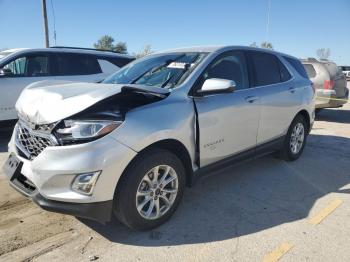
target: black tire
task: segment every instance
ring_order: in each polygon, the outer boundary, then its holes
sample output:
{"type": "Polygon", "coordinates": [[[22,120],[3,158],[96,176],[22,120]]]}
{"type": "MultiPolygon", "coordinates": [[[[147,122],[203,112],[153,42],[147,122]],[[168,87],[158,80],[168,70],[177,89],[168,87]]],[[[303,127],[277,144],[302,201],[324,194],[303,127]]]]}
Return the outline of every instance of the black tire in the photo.
{"type": "Polygon", "coordinates": [[[298,159],[301,155],[304,149],[306,142],[308,134],[308,127],[307,123],[305,119],[302,115],[297,115],[292,122],[289,128],[283,144],[283,146],[279,153],[279,157],[287,161],[294,161],[298,159]],[[303,125],[304,131],[304,137],[302,145],[300,149],[297,153],[293,153],[291,147],[291,138],[294,127],[299,124],[299,123],[303,125]]]}
{"type": "Polygon", "coordinates": [[[185,169],[182,163],[177,156],[169,151],[161,149],[152,149],[144,152],[137,156],[126,169],[119,182],[115,193],[114,202],[114,214],[120,222],[121,222],[131,229],[145,231],[157,227],[166,222],[176,210],[182,197],[185,186],[185,169]],[[178,178],[178,189],[176,197],[171,207],[164,215],[157,219],[150,220],[145,218],[140,215],[136,207],[136,193],[143,178],[151,169],[159,165],[168,165],[174,169],[178,178]]]}

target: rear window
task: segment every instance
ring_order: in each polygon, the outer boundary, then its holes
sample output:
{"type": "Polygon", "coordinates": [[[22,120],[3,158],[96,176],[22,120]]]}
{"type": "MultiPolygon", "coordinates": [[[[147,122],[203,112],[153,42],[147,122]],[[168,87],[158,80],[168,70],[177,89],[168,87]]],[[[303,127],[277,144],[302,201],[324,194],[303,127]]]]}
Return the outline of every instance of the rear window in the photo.
{"type": "Polygon", "coordinates": [[[273,55],[261,52],[257,52],[253,51],[255,52],[250,52],[250,56],[254,67],[255,77],[254,82],[254,86],[261,86],[275,84],[281,82],[281,75],[280,66],[278,62],[278,59],[273,55]]]}
{"type": "Polygon", "coordinates": [[[61,53],[56,55],[56,75],[87,75],[103,73],[96,58],[93,56],[79,54],[61,53]]]}
{"type": "Polygon", "coordinates": [[[316,76],[316,72],[312,64],[304,64],[304,67],[306,71],[309,78],[314,78],[316,76]]]}
{"type": "Polygon", "coordinates": [[[287,57],[284,56],[284,60],[285,58],[291,66],[304,78],[308,79],[309,78],[305,69],[302,64],[299,60],[293,58],[287,57]]]}

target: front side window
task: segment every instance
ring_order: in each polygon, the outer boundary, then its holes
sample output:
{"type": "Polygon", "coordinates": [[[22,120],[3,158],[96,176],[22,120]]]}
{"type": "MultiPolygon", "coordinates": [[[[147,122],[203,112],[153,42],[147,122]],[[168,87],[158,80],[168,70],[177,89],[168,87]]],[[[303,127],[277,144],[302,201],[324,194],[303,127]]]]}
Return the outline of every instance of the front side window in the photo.
{"type": "Polygon", "coordinates": [[[49,60],[47,56],[43,55],[40,55],[36,56],[27,56],[18,58],[10,62],[3,67],[3,69],[7,70],[10,74],[10,76],[17,77],[36,77],[45,76],[49,75],[49,60]]]}
{"type": "Polygon", "coordinates": [[[235,90],[240,90],[245,89],[249,87],[247,68],[244,54],[239,51],[231,52],[220,57],[215,60],[206,70],[202,76],[201,83],[204,83],[205,80],[213,78],[218,78],[220,79],[233,80],[236,84],[235,90]]]}
{"type": "Polygon", "coordinates": [[[274,55],[262,52],[250,52],[251,55],[250,55],[255,74],[254,75],[254,86],[262,86],[274,84],[281,82],[281,74],[277,58],[274,55]]]}
{"type": "Polygon", "coordinates": [[[194,69],[203,59],[206,55],[206,53],[191,52],[192,53],[174,53],[151,55],[134,61],[124,67],[120,70],[103,81],[103,83],[114,84],[136,84],[168,88],[174,88],[184,81],[194,69]]]}

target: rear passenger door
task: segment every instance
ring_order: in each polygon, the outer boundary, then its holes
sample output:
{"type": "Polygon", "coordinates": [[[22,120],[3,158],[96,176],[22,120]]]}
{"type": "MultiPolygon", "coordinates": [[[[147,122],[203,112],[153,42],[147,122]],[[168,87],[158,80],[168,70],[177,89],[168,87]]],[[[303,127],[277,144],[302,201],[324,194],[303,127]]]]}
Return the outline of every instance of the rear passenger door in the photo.
{"type": "Polygon", "coordinates": [[[106,77],[103,73],[100,65],[96,56],[87,54],[83,54],[69,53],[62,52],[62,53],[55,53],[54,69],[54,73],[55,79],[83,82],[98,82],[102,80],[106,77]]]}
{"type": "Polygon", "coordinates": [[[273,54],[265,52],[253,51],[247,51],[251,69],[253,73],[252,78],[253,87],[257,90],[261,105],[261,114],[257,139],[257,145],[259,145],[273,140],[280,137],[286,133],[293,118],[301,102],[301,91],[295,84],[291,74],[284,64],[281,62],[280,58],[273,54]]]}

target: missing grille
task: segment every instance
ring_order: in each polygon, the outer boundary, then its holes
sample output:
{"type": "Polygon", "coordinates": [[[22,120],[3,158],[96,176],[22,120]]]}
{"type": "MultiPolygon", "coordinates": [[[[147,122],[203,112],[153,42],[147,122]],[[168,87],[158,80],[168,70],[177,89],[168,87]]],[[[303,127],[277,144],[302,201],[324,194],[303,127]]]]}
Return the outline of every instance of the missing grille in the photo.
{"type": "Polygon", "coordinates": [[[50,146],[54,146],[55,144],[54,140],[49,136],[51,135],[43,134],[38,133],[40,132],[35,132],[30,129],[31,128],[26,127],[23,123],[19,123],[16,132],[16,139],[17,145],[22,153],[24,153],[27,159],[33,159],[39,155],[46,147],[50,146]]]}

